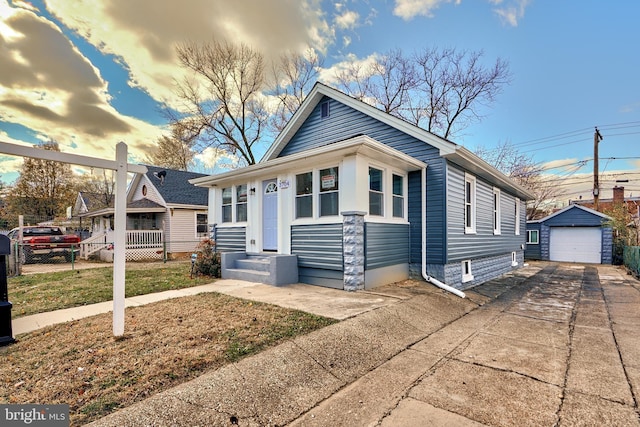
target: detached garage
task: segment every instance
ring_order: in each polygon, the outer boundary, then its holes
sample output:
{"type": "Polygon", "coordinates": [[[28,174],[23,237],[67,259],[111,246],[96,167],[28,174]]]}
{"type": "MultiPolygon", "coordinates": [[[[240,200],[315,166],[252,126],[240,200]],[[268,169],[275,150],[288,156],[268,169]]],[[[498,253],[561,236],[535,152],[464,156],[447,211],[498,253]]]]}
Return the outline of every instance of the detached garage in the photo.
{"type": "Polygon", "coordinates": [[[612,229],[606,226],[609,217],[597,211],[578,205],[572,205],[540,220],[527,222],[527,245],[524,258],[532,260],[544,260],[566,262],[612,264],[612,229]]]}

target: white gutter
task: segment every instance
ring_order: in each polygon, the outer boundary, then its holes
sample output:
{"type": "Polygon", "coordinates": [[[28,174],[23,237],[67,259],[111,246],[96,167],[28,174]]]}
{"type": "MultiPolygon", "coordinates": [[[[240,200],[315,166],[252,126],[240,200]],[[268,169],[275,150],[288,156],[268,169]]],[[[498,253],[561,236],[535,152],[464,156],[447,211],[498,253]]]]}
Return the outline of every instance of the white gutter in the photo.
{"type": "Polygon", "coordinates": [[[421,247],[422,253],[422,276],[424,279],[442,289],[452,293],[462,298],[465,298],[465,293],[446,284],[428,275],[426,269],[426,167],[423,167],[421,177],[422,181],[421,185],[422,195],[422,237],[421,241],[422,245],[421,247]]]}

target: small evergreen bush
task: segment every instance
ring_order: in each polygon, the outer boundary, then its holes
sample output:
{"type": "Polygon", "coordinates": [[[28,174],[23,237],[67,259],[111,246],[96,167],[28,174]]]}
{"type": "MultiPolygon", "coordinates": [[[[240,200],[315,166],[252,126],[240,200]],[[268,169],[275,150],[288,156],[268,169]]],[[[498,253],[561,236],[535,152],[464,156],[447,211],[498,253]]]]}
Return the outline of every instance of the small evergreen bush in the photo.
{"type": "Polygon", "coordinates": [[[219,278],[221,273],[221,264],[220,253],[215,251],[215,242],[209,238],[200,242],[196,250],[197,256],[195,263],[195,272],[196,274],[219,278]]]}

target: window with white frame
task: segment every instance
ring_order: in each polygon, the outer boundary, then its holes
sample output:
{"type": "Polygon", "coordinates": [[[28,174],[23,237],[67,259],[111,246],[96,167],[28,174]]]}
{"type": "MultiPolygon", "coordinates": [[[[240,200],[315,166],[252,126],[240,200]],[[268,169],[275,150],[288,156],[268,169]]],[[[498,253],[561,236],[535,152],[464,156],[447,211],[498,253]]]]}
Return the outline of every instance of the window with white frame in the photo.
{"type": "Polygon", "coordinates": [[[222,188],[222,223],[228,222],[233,222],[232,216],[233,198],[233,191],[232,187],[222,188]]]}
{"type": "Polygon", "coordinates": [[[197,213],[196,216],[196,237],[208,237],[208,215],[206,214],[197,213]]]}
{"type": "Polygon", "coordinates": [[[516,252],[512,252],[512,258],[511,265],[514,266],[514,267],[518,265],[517,257],[517,253],[516,252]]]}
{"type": "Polygon", "coordinates": [[[394,218],[404,218],[404,177],[393,173],[392,178],[393,205],[392,208],[393,212],[392,213],[394,218]]]}
{"type": "Polygon", "coordinates": [[[515,235],[520,235],[520,207],[521,203],[519,198],[515,198],[515,235]]]}
{"type": "Polygon", "coordinates": [[[500,189],[494,187],[493,192],[493,234],[497,235],[501,234],[501,211],[500,207],[501,199],[501,194],[500,189]]]}
{"type": "Polygon", "coordinates": [[[465,260],[461,262],[462,270],[462,281],[463,283],[471,281],[474,279],[471,268],[471,260],[465,260]]]}
{"type": "Polygon", "coordinates": [[[476,233],[476,179],[474,176],[465,174],[464,210],[465,232],[466,234],[476,233]]]}
{"type": "Polygon", "coordinates": [[[247,185],[245,184],[236,186],[236,222],[243,222],[247,221],[247,185]]]}
{"type": "Polygon", "coordinates": [[[319,172],[320,181],[319,198],[319,217],[328,216],[333,216],[338,215],[339,209],[339,190],[338,167],[330,167],[332,168],[322,169],[319,172]]]}
{"type": "Polygon", "coordinates": [[[369,215],[384,216],[384,202],[383,181],[384,175],[382,170],[371,167],[369,167],[369,215]]]}
{"type": "Polygon", "coordinates": [[[313,217],[313,172],[306,172],[301,174],[296,175],[296,211],[295,218],[309,218],[313,217]]]}
{"type": "Polygon", "coordinates": [[[539,244],[539,231],[537,230],[527,230],[527,242],[525,243],[535,245],[539,244]]]}

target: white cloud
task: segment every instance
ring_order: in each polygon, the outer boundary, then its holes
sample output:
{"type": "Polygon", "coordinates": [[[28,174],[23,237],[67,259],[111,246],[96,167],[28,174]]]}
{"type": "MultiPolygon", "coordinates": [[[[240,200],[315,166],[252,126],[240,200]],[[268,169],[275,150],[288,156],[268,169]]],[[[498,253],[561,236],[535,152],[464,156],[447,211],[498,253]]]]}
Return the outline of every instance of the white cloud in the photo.
{"type": "Polygon", "coordinates": [[[235,42],[243,42],[264,54],[267,60],[278,57],[284,52],[290,51],[301,52],[309,46],[322,50],[333,41],[334,35],[320,8],[320,0],[288,0],[270,1],[268,7],[258,7],[250,2],[231,2],[224,0],[191,0],[188,5],[172,0],[115,0],[107,2],[93,2],[89,6],[82,0],[47,0],[47,7],[58,19],[105,53],[115,55],[128,68],[130,75],[130,84],[141,88],[156,100],[176,102],[172,84],[175,78],[180,79],[181,71],[177,66],[175,46],[180,43],[189,41],[208,42],[214,39],[225,39],[235,42]]]}
{"type": "Polygon", "coordinates": [[[359,16],[358,12],[352,11],[346,11],[335,18],[335,21],[338,29],[353,29],[358,26],[359,16]]]}
{"type": "Polygon", "coordinates": [[[363,70],[370,70],[372,65],[376,63],[379,56],[376,52],[364,58],[360,59],[356,56],[352,54],[348,55],[346,59],[340,62],[334,63],[331,67],[322,69],[319,74],[319,81],[332,85],[336,84],[337,80],[336,76],[342,72],[352,68],[363,70]]]}
{"type": "Polygon", "coordinates": [[[460,4],[461,0],[395,0],[394,14],[406,20],[409,20],[417,16],[433,17],[433,10],[437,9],[442,3],[449,3],[453,2],[456,4],[460,4]]]}
{"type": "Polygon", "coordinates": [[[493,3],[499,7],[494,8],[494,12],[499,16],[503,23],[516,27],[519,21],[524,17],[526,8],[529,4],[531,0],[512,0],[508,1],[498,0],[492,0],[493,3]]]}

